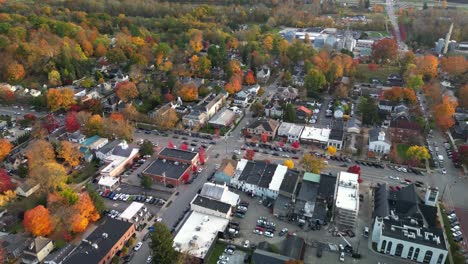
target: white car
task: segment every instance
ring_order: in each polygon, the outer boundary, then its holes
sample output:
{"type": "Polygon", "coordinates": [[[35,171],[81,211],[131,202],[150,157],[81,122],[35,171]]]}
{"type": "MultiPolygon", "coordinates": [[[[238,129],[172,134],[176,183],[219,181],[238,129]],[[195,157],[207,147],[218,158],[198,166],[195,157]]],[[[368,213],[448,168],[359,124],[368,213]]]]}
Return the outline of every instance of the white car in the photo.
{"type": "Polygon", "coordinates": [[[243,245],[245,247],[243,248],[248,248],[250,245],[250,241],[248,240],[246,240],[243,245]]]}
{"type": "Polygon", "coordinates": [[[455,232],[460,231],[460,226],[456,225],[458,226],[455,226],[452,228],[451,229],[452,232],[455,232]]]}
{"type": "Polygon", "coordinates": [[[149,256],[148,257],[146,261],[146,263],[152,263],[152,256],[151,255],[149,256]]]}
{"type": "Polygon", "coordinates": [[[403,168],[402,166],[401,171],[407,173],[408,172],[406,168],[404,166],[403,168]]]}
{"type": "Polygon", "coordinates": [[[197,172],[200,173],[203,171],[203,168],[198,168],[197,172]]]}
{"type": "Polygon", "coordinates": [[[255,229],[254,228],[253,233],[259,235],[263,235],[263,232],[259,230],[255,229]]]}
{"type": "Polygon", "coordinates": [[[116,194],[113,198],[113,200],[118,200],[119,198],[122,194],[116,194]]]}
{"type": "Polygon", "coordinates": [[[143,243],[141,242],[139,242],[135,245],[134,250],[136,251],[140,250],[142,246],[143,243]]]}
{"type": "Polygon", "coordinates": [[[219,257],[219,260],[225,261],[229,261],[229,257],[222,255],[219,257]]]}
{"type": "Polygon", "coordinates": [[[390,179],[398,181],[400,180],[400,178],[396,176],[389,176],[390,179]]]}
{"type": "Polygon", "coordinates": [[[228,248],[227,247],[224,251],[224,253],[229,254],[227,255],[232,255],[234,252],[232,249],[228,248]]]}
{"type": "Polygon", "coordinates": [[[447,174],[446,169],[442,169],[442,174],[446,174],[446,172],[447,174]]]}
{"type": "Polygon", "coordinates": [[[267,237],[273,238],[274,236],[274,234],[270,232],[267,231],[263,234],[267,237]]]}
{"type": "Polygon", "coordinates": [[[453,232],[453,236],[455,237],[460,236],[462,236],[462,232],[460,231],[455,231],[457,232],[453,232]]]}
{"type": "Polygon", "coordinates": [[[243,206],[238,206],[237,208],[238,210],[246,212],[248,209],[247,207],[243,206]]]}
{"type": "Polygon", "coordinates": [[[152,196],[148,196],[145,201],[146,203],[147,201],[147,203],[153,199],[153,197],[152,196]]]}
{"type": "Polygon", "coordinates": [[[341,251],[340,256],[339,258],[340,262],[344,262],[344,252],[342,252],[341,251]]]}

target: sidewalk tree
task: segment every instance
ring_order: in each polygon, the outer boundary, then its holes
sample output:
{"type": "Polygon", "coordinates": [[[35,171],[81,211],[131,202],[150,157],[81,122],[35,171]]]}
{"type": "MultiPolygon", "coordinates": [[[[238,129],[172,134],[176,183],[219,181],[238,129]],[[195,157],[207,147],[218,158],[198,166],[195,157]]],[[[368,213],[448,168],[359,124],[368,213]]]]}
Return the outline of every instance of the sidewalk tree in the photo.
{"type": "Polygon", "coordinates": [[[181,150],[188,151],[189,145],[188,144],[184,142],[184,143],[181,144],[180,147],[181,150]]]}
{"type": "Polygon", "coordinates": [[[303,169],[307,172],[310,172],[318,174],[325,166],[324,159],[316,157],[317,156],[307,153],[306,153],[301,160],[300,163],[301,164],[303,169]]]}
{"type": "Polygon", "coordinates": [[[202,147],[200,147],[199,150],[199,160],[200,164],[204,165],[205,163],[205,158],[206,160],[205,153],[205,149],[202,147]]]}
{"type": "Polygon", "coordinates": [[[140,146],[139,152],[141,156],[143,156],[150,155],[150,156],[154,154],[154,147],[152,142],[148,140],[144,140],[142,144],[140,146]]]}
{"type": "Polygon", "coordinates": [[[349,167],[347,171],[347,172],[351,173],[358,174],[358,183],[362,183],[363,179],[362,181],[361,174],[361,170],[360,166],[356,165],[352,165],[354,166],[349,167]]]}
{"type": "Polygon", "coordinates": [[[294,167],[294,162],[290,159],[286,159],[288,160],[285,160],[283,164],[285,166],[289,168],[287,169],[293,169],[294,167]]]}
{"type": "Polygon", "coordinates": [[[423,146],[414,145],[414,146],[409,147],[406,153],[407,156],[412,159],[416,159],[420,161],[425,160],[430,158],[430,156],[429,152],[427,148],[423,146]]]}
{"type": "Polygon", "coordinates": [[[291,145],[293,148],[297,149],[301,146],[300,145],[298,141],[294,141],[291,145]]]}
{"type": "Polygon", "coordinates": [[[444,131],[448,130],[449,128],[453,126],[455,122],[453,118],[457,104],[457,102],[451,101],[451,100],[448,96],[444,96],[441,103],[435,106],[435,120],[438,126],[444,131]]]}
{"type": "Polygon", "coordinates": [[[173,237],[169,230],[164,224],[160,222],[156,222],[154,225],[154,232],[151,233],[151,241],[150,245],[151,251],[153,255],[153,262],[161,264],[173,264],[178,257],[178,252],[174,250],[173,243],[173,237]]]}
{"type": "Polygon", "coordinates": [[[157,115],[154,120],[154,123],[158,126],[163,129],[171,129],[175,127],[179,119],[175,110],[173,109],[169,109],[166,113],[165,115],[157,115]]]}
{"type": "Polygon", "coordinates": [[[250,149],[247,149],[245,154],[243,158],[249,160],[253,160],[255,155],[255,154],[254,150],[250,149]]]}
{"type": "Polygon", "coordinates": [[[151,177],[146,175],[143,175],[141,179],[141,186],[147,189],[150,189],[153,184],[153,181],[151,177]]]}
{"type": "Polygon", "coordinates": [[[6,139],[0,139],[0,161],[3,161],[9,154],[12,148],[12,144],[6,139]]]}
{"type": "Polygon", "coordinates": [[[332,146],[328,146],[327,151],[329,154],[329,155],[334,156],[332,155],[336,154],[337,151],[336,147],[332,146]]]}
{"type": "Polygon", "coordinates": [[[168,142],[168,148],[170,148],[174,149],[175,147],[175,146],[170,139],[168,142]]]}
{"type": "Polygon", "coordinates": [[[264,131],[261,135],[261,141],[264,143],[268,142],[269,137],[267,133],[265,132],[264,131]]]}
{"type": "Polygon", "coordinates": [[[256,101],[251,105],[250,109],[255,116],[263,116],[264,114],[264,105],[260,102],[256,101]]]}

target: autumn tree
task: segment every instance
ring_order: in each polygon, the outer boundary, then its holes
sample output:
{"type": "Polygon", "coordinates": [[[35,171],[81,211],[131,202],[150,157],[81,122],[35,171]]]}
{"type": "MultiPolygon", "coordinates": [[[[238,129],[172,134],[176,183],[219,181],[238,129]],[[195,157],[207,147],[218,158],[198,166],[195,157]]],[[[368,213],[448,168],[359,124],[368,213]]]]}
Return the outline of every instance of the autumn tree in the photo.
{"type": "Polygon", "coordinates": [[[196,53],[197,53],[201,51],[203,47],[202,40],[203,42],[203,35],[201,31],[197,29],[191,29],[188,33],[189,37],[190,35],[189,45],[193,52],[196,53]]]}
{"type": "Polygon", "coordinates": [[[68,112],[65,118],[65,127],[68,133],[69,132],[74,132],[80,129],[80,124],[76,116],[76,112],[68,112]]]}
{"type": "Polygon", "coordinates": [[[316,156],[309,153],[306,153],[301,160],[300,163],[301,164],[303,169],[307,172],[310,172],[318,174],[325,166],[324,159],[316,157],[316,156]]]}
{"type": "Polygon", "coordinates": [[[61,141],[58,149],[58,153],[57,157],[62,159],[72,167],[74,167],[80,164],[81,159],[83,155],[80,151],[80,146],[71,142],[67,141],[61,141]]]}
{"type": "Polygon", "coordinates": [[[247,149],[245,154],[243,158],[249,160],[253,160],[255,155],[255,154],[254,150],[250,149],[247,149]]]}
{"type": "Polygon", "coordinates": [[[430,156],[429,152],[427,148],[423,146],[414,145],[414,146],[409,147],[406,153],[407,156],[413,159],[421,160],[425,160],[430,158],[430,156]]]}
{"type": "Polygon", "coordinates": [[[294,167],[294,162],[290,159],[286,159],[288,160],[285,160],[283,164],[285,166],[289,168],[287,169],[293,169],[294,167]]]}
{"type": "Polygon", "coordinates": [[[225,90],[230,94],[234,94],[238,92],[242,89],[242,74],[241,72],[232,76],[229,82],[225,84],[225,90]]]}
{"type": "Polygon", "coordinates": [[[466,108],[468,108],[468,84],[464,84],[459,90],[459,95],[458,97],[460,106],[466,108]]]}
{"type": "Polygon", "coordinates": [[[122,120],[116,119],[107,118],[103,119],[103,125],[100,134],[104,137],[115,139],[115,138],[119,138],[124,139],[128,141],[130,141],[133,139],[133,135],[134,129],[133,127],[128,120],[122,120]]]}
{"type": "Polygon", "coordinates": [[[36,236],[46,236],[50,234],[54,229],[53,222],[48,209],[46,209],[43,205],[39,205],[34,208],[29,210],[24,213],[24,217],[23,224],[26,230],[27,230],[36,236]]]}
{"type": "Polygon", "coordinates": [[[398,47],[396,42],[394,39],[390,38],[385,38],[380,40],[373,43],[372,48],[372,58],[376,59],[378,62],[383,63],[390,61],[392,61],[396,59],[398,47]]]}
{"type": "Polygon", "coordinates": [[[60,85],[61,85],[61,77],[60,72],[54,69],[55,70],[51,70],[48,74],[48,78],[49,84],[53,87],[60,85]]]}
{"type": "Polygon", "coordinates": [[[6,139],[0,139],[0,162],[4,160],[9,154],[12,148],[12,144],[6,139]]]}
{"type": "Polygon", "coordinates": [[[74,92],[73,90],[69,88],[57,89],[52,88],[48,90],[47,95],[47,104],[51,111],[55,111],[61,109],[68,110],[71,106],[75,104],[76,102],[74,98],[74,92]]]}
{"type": "Polygon", "coordinates": [[[437,57],[436,57],[432,55],[423,55],[425,56],[418,57],[416,60],[416,67],[419,74],[423,75],[424,78],[428,80],[432,79],[437,76],[438,62],[439,64],[437,57]]]}
{"type": "Polygon", "coordinates": [[[77,202],[74,206],[75,210],[82,216],[90,222],[94,222],[98,220],[100,217],[99,213],[96,209],[91,198],[87,192],[83,192],[79,194],[79,197],[77,202]]]}
{"type": "Polygon", "coordinates": [[[264,114],[264,105],[260,102],[257,101],[253,103],[252,104],[250,108],[250,109],[255,116],[263,116],[264,114]]]}
{"type": "Polygon", "coordinates": [[[451,75],[458,76],[464,74],[468,71],[468,60],[466,60],[464,56],[447,56],[449,57],[444,57],[440,59],[441,70],[451,75]]]}
{"type": "Polygon", "coordinates": [[[0,103],[4,105],[9,105],[13,103],[15,101],[16,97],[16,96],[8,87],[4,86],[0,86],[0,103]]]}
{"type": "Polygon", "coordinates": [[[203,147],[199,147],[199,152],[198,150],[199,156],[199,160],[200,164],[203,164],[201,165],[205,164],[206,157],[205,150],[203,147]]]}
{"type": "Polygon", "coordinates": [[[64,167],[60,164],[54,161],[49,161],[40,166],[30,167],[29,176],[29,180],[36,184],[40,184],[40,189],[45,192],[52,191],[64,186],[66,181],[66,171],[64,167]]]}
{"type": "Polygon", "coordinates": [[[297,149],[301,146],[300,145],[298,141],[294,141],[291,145],[293,148],[297,149]]]}
{"type": "Polygon", "coordinates": [[[30,169],[32,169],[37,166],[41,166],[45,163],[51,162],[55,160],[55,153],[52,144],[45,140],[39,139],[41,140],[36,140],[29,143],[28,147],[26,149],[25,154],[28,160],[28,164],[30,169]]]}
{"type": "Polygon", "coordinates": [[[410,88],[414,90],[418,90],[424,85],[423,76],[419,74],[420,75],[410,75],[407,80],[407,84],[408,88],[410,88]]]}
{"type": "Polygon", "coordinates": [[[363,179],[362,181],[361,174],[361,170],[360,166],[356,165],[352,165],[354,166],[349,167],[347,171],[347,172],[357,174],[358,176],[358,183],[362,183],[363,179]]]}
{"type": "Polygon", "coordinates": [[[320,70],[316,69],[311,69],[307,74],[305,77],[304,82],[304,87],[307,91],[308,96],[313,97],[317,97],[323,90],[326,84],[326,80],[325,76],[320,70]]]}
{"type": "Polygon", "coordinates": [[[154,119],[154,123],[161,128],[165,130],[170,129],[175,127],[179,119],[175,110],[174,109],[170,109],[163,115],[156,115],[156,117],[154,119]]]}
{"type": "Polygon", "coordinates": [[[416,102],[417,98],[415,93],[414,90],[407,88],[395,87],[391,87],[393,88],[384,91],[383,96],[385,99],[393,101],[403,101],[403,100],[407,102],[412,103],[416,102]]]}
{"type": "Polygon", "coordinates": [[[4,75],[6,80],[11,83],[18,83],[19,81],[23,80],[26,74],[26,72],[22,64],[19,63],[15,61],[15,62],[10,63],[6,68],[4,75]]]}
{"type": "Polygon", "coordinates": [[[336,147],[332,146],[328,146],[327,151],[329,154],[329,155],[333,156],[337,151],[336,147]]]}
{"type": "Polygon", "coordinates": [[[452,102],[448,96],[444,96],[444,97],[441,103],[435,106],[435,110],[434,116],[435,114],[435,120],[437,124],[441,129],[445,131],[447,130],[454,125],[455,121],[454,123],[453,114],[455,113],[455,109],[457,105],[457,102],[452,102]]]}
{"type": "Polygon", "coordinates": [[[5,192],[14,188],[14,184],[12,182],[10,177],[4,169],[0,169],[0,194],[4,193],[5,192]]]}
{"type": "Polygon", "coordinates": [[[193,83],[187,83],[182,85],[177,94],[180,96],[183,101],[194,101],[198,99],[198,90],[195,84],[193,83]]]}
{"type": "Polygon", "coordinates": [[[184,142],[180,145],[179,149],[180,148],[181,150],[188,151],[189,147],[189,145],[185,142],[184,142]]]}
{"type": "Polygon", "coordinates": [[[150,156],[154,154],[154,147],[152,142],[148,140],[144,140],[142,144],[140,146],[139,150],[139,154],[143,156],[150,155],[150,156]]]}
{"type": "Polygon", "coordinates": [[[135,83],[129,81],[125,81],[117,84],[116,93],[120,100],[125,101],[123,102],[128,102],[135,98],[139,95],[139,93],[135,84],[135,83]]]}
{"type": "Polygon", "coordinates": [[[86,133],[91,136],[93,135],[97,135],[101,133],[103,128],[103,120],[101,116],[96,114],[90,117],[85,126],[86,133]]]}
{"type": "Polygon", "coordinates": [[[248,85],[252,85],[256,83],[255,77],[254,76],[253,71],[249,70],[246,76],[245,81],[248,85]]]}

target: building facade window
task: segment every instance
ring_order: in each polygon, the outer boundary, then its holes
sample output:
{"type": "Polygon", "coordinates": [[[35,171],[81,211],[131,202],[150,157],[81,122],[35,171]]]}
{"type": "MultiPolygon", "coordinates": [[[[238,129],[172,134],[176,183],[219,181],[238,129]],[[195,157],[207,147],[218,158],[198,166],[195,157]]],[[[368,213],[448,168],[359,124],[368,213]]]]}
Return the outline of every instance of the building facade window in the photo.
{"type": "Polygon", "coordinates": [[[407,255],[407,259],[411,259],[414,249],[415,248],[411,246],[409,250],[407,255]]]}
{"type": "Polygon", "coordinates": [[[426,251],[423,261],[423,263],[430,263],[430,262],[432,258],[433,252],[429,250],[427,251],[426,251]]]}
{"type": "Polygon", "coordinates": [[[382,241],[382,242],[380,251],[383,252],[385,251],[387,241],[385,240],[382,241]]]}
{"type": "Polygon", "coordinates": [[[393,245],[392,241],[389,241],[388,244],[386,251],[386,254],[390,254],[392,247],[392,243],[393,245]]]}
{"type": "Polygon", "coordinates": [[[399,243],[398,245],[397,243],[395,254],[395,256],[397,256],[401,257],[402,253],[404,247],[403,244],[399,243]]]}
{"type": "Polygon", "coordinates": [[[413,260],[417,260],[419,255],[420,249],[418,248],[417,247],[413,256],[413,260]]]}
{"type": "Polygon", "coordinates": [[[441,264],[444,257],[444,254],[440,253],[437,261],[437,264],[441,264]]]}

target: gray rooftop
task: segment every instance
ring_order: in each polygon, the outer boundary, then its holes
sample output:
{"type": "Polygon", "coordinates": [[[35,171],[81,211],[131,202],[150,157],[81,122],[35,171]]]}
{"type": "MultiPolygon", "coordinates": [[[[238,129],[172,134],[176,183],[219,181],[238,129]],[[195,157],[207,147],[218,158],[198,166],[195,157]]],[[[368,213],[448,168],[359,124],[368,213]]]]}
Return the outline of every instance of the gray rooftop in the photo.
{"type": "Polygon", "coordinates": [[[185,161],[183,162],[191,163],[193,159],[197,156],[198,153],[194,152],[177,149],[169,148],[165,148],[161,151],[160,151],[158,155],[160,156],[164,156],[164,158],[170,158],[185,161]]]}
{"type": "Polygon", "coordinates": [[[173,179],[179,179],[183,174],[190,166],[189,164],[184,163],[180,163],[176,164],[174,161],[168,160],[163,161],[165,160],[158,158],[160,159],[157,159],[146,168],[142,173],[146,173],[157,176],[164,176],[173,179]]]}

